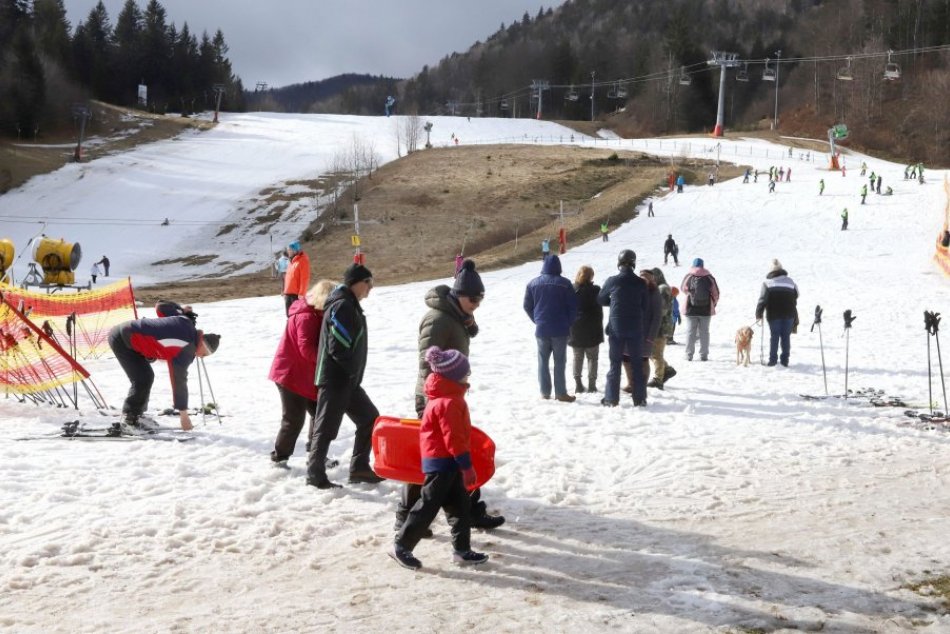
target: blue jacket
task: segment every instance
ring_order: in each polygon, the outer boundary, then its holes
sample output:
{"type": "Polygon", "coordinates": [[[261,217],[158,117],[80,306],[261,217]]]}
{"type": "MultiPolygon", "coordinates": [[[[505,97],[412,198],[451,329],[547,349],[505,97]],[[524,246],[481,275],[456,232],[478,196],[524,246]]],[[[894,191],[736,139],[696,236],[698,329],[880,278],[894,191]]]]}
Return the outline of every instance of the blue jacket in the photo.
{"type": "Polygon", "coordinates": [[[527,315],[536,326],[535,337],[565,337],[569,335],[571,327],[577,315],[577,301],[573,286],[569,280],[561,275],[561,264],[557,255],[550,255],[545,258],[542,268],[542,274],[529,282],[526,289],[523,306],[527,315]]]}
{"type": "Polygon", "coordinates": [[[598,296],[598,301],[601,305],[610,307],[607,330],[607,334],[615,337],[636,339],[643,337],[643,320],[648,308],[648,291],[647,286],[643,279],[636,275],[630,267],[622,267],[618,274],[607,279],[598,296]]]}

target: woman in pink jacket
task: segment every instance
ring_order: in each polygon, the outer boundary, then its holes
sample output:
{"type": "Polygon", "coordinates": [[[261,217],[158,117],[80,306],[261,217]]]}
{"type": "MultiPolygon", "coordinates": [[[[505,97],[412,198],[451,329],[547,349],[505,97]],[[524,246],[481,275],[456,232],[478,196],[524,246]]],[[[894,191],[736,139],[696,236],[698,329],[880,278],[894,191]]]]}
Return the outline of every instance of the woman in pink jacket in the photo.
{"type": "Polygon", "coordinates": [[[315,384],[316,364],[320,329],[323,319],[323,307],[327,297],[337,284],[333,281],[321,280],[308,291],[304,297],[296,300],[289,307],[287,323],[272,364],[268,378],[276,383],[281,398],[282,410],[281,426],[276,439],[274,449],[271,453],[271,459],[275,464],[285,467],[288,459],[293,453],[296,441],[302,429],[307,413],[309,413],[312,427],[316,407],[317,391],[315,384]]]}

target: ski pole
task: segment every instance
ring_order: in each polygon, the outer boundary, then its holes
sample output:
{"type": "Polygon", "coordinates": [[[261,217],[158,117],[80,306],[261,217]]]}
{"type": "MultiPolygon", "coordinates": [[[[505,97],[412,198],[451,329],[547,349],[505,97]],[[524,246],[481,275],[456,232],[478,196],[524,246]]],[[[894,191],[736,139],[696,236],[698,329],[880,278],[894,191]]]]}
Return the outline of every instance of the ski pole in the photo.
{"type": "Polygon", "coordinates": [[[200,362],[204,372],[204,376],[208,386],[212,404],[214,405],[215,414],[220,425],[222,424],[221,415],[219,409],[219,405],[214,394],[209,375],[203,358],[201,358],[200,362]]]}
{"type": "Polygon", "coordinates": [[[846,352],[845,375],[845,385],[844,398],[847,399],[849,394],[848,387],[849,365],[849,345],[851,325],[856,318],[852,313],[851,309],[848,309],[843,312],[845,335],[846,335],[846,352]]]}
{"type": "Polygon", "coordinates": [[[197,365],[200,401],[200,408],[202,416],[202,425],[206,424],[205,408],[204,404],[205,402],[203,392],[203,385],[202,368],[201,357],[198,357],[197,360],[198,361],[197,365]]]}
{"type": "Polygon", "coordinates": [[[942,357],[939,342],[939,324],[940,318],[939,313],[933,313],[933,320],[932,327],[936,345],[938,360],[938,364],[940,371],[941,386],[944,400],[944,416],[948,416],[948,404],[942,361],[942,357]]]}
{"type": "Polygon", "coordinates": [[[924,310],[925,328],[927,335],[927,359],[928,363],[927,367],[928,371],[928,399],[930,414],[932,415],[934,409],[932,391],[932,357],[930,339],[932,335],[932,325],[934,313],[924,310]]]}
{"type": "Polygon", "coordinates": [[[818,329],[823,375],[825,393],[826,397],[828,394],[828,390],[826,366],[823,348],[823,341],[821,329],[821,319],[823,310],[820,306],[816,304],[814,320],[811,329],[812,333],[817,325],[818,329]]]}

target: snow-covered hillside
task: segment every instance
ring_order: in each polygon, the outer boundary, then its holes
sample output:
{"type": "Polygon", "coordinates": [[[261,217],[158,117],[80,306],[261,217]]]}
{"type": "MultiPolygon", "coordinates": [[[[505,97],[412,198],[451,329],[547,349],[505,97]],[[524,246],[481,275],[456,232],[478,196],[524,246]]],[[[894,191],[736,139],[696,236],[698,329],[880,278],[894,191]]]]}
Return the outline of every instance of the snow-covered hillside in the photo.
{"type": "MultiPolygon", "coordinates": [[[[16,437],[53,430],[76,413],[0,401],[0,627],[15,631],[576,631],[682,632],[811,630],[830,632],[950,631],[935,603],[901,587],[930,575],[950,575],[950,547],[946,538],[950,435],[905,427],[901,410],[839,399],[806,402],[798,394],[823,392],[818,334],[808,332],[815,304],[825,308],[824,351],[832,393],[843,391],[845,354],[841,312],[851,308],[858,317],[849,340],[850,387],[879,387],[925,407],[928,388],[923,310],[949,311],[947,283],[932,263],[934,237],[942,222],[944,173],[928,170],[926,185],[903,180],[901,165],[850,154],[846,178],[764,142],[735,140],[720,145],[722,159],[793,168],[792,179],[768,194],[766,180],[693,187],[655,200],[656,218],[638,218],[614,230],[609,241],[581,244],[561,258],[567,275],[589,263],[602,284],[623,247],[638,252],[638,268],[658,266],[677,284],[687,269],[662,264],[662,240],[671,232],[680,244],[683,265],[701,256],[722,287],[709,362],[686,362],[681,345],[666,351],[678,374],[662,392],[650,390],[648,408],[602,408],[597,394],[581,394],[573,405],[540,400],[536,378],[533,328],[521,308],[525,284],[540,271],[540,262],[484,274],[486,298],[476,316],[482,330],[472,343],[471,415],[498,445],[496,477],[482,490],[491,509],[509,520],[499,531],[473,534],[473,545],[493,558],[479,570],[454,568],[444,519],[415,551],[426,567],[412,574],[386,558],[399,484],[357,485],[326,493],[305,486],[301,441],[290,472],[272,469],[267,456],[279,423],[278,393],[265,377],[285,320],[279,296],[196,306],[201,326],[223,333],[220,351],[206,363],[225,419],[199,427],[192,443],[16,441],[16,437]],[[735,367],[734,332],[753,321],[757,293],[774,257],[799,284],[802,325],[793,337],[791,367],[735,367]],[[859,205],[862,159],[896,191],[859,205]],[[850,210],[850,229],[840,232],[839,213],[850,210]]],[[[390,136],[385,120],[340,118],[341,132],[315,140],[321,118],[250,115],[233,120],[195,146],[190,139],[168,142],[38,179],[1,204],[25,209],[126,209],[112,200],[134,200],[144,215],[165,216],[205,198],[207,213],[225,216],[250,189],[312,170],[357,130],[384,150],[390,136]],[[199,168],[210,156],[244,158],[199,168]],[[106,182],[120,183],[124,195],[113,198],[106,182]],[[257,134],[240,134],[253,120],[257,134]]],[[[364,387],[384,414],[411,415],[418,325],[426,290],[443,279],[394,287],[381,278],[367,302],[370,354],[364,387]]],[[[110,403],[120,405],[128,384],[114,360],[87,364],[110,403]]],[[[136,264],[160,259],[176,243],[149,240],[126,251],[136,264]]],[[[696,138],[662,152],[710,156],[711,140],[696,138]]],[[[352,447],[352,426],[347,420],[330,454],[343,459],[352,447]]],[[[537,122],[503,121],[512,129],[484,135],[535,135],[537,122]]],[[[133,229],[124,228],[97,231],[107,245],[127,242],[133,229]]],[[[171,391],[160,375],[151,406],[166,407],[171,391]]],[[[468,121],[437,122],[437,130],[459,134],[468,121]]],[[[330,471],[331,480],[345,481],[346,466],[330,471]]],[[[758,362],[761,331],[756,329],[752,358],[758,362]]],[[[604,346],[599,375],[607,372],[604,346]]]]}

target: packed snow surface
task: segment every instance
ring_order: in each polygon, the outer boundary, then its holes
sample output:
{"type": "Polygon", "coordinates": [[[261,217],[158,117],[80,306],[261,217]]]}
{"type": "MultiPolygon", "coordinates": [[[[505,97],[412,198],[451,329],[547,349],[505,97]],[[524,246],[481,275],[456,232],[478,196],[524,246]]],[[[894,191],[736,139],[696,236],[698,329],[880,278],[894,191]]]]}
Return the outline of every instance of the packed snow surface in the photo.
{"type": "MultiPolygon", "coordinates": [[[[328,492],[306,487],[302,438],[289,471],[272,468],[268,455],[281,418],[277,390],[265,378],[285,320],[280,296],[197,305],[200,327],[222,333],[221,348],[206,364],[224,418],[199,425],[192,442],[15,440],[56,430],[65,420],[102,418],[87,407],[79,413],[0,400],[0,628],[15,632],[557,631],[702,632],[715,631],[950,632],[937,600],[914,593],[905,585],[950,572],[950,542],[947,537],[950,435],[908,427],[900,408],[874,408],[862,399],[803,400],[798,394],[824,394],[819,331],[809,332],[815,304],[825,309],[821,333],[830,392],[844,391],[846,352],[850,387],[876,387],[927,408],[927,354],[922,312],[947,310],[947,283],[931,261],[945,203],[940,172],[928,170],[926,184],[903,180],[903,166],[852,153],[846,176],[826,171],[824,161],[762,140],[609,141],[615,147],[728,160],[757,167],[792,166],[792,178],[768,194],[766,177],[745,185],[738,179],[655,198],[655,214],[613,228],[609,241],[575,245],[562,259],[566,276],[590,264],[600,284],[613,272],[620,249],[635,249],[639,268],[659,266],[678,285],[694,257],[702,257],[722,289],[708,362],[686,362],[681,344],[666,350],[678,373],[664,391],[650,390],[648,408],[602,408],[599,394],[580,394],[574,405],[540,400],[533,327],[521,309],[525,284],[541,270],[539,262],[483,274],[487,295],[476,316],[482,330],[472,342],[471,416],[497,443],[497,471],[482,496],[508,523],[492,533],[473,533],[473,547],[492,556],[479,570],[454,567],[444,518],[415,550],[425,568],[413,574],[386,558],[400,484],[354,485],[328,492]],[[756,299],[774,257],[799,285],[801,320],[788,369],[758,364],[762,331],[756,326],[752,367],[735,366],[734,332],[753,323],[756,299]],[[861,160],[896,191],[859,205],[861,160]],[[670,232],[680,245],[681,268],[662,264],[662,243],[670,232]],[[858,315],[848,338],[843,335],[842,311],[858,315]],[[848,207],[851,227],[841,232],[839,213],[848,207]]],[[[0,215],[38,212],[54,217],[172,218],[171,226],[68,225],[94,255],[106,251],[120,274],[173,280],[181,271],[147,266],[184,251],[182,240],[200,240],[203,229],[175,227],[178,217],[222,220],[263,187],[316,172],[357,133],[389,153],[393,119],[249,114],[229,117],[212,133],[190,134],[38,178],[0,200],[0,215]]],[[[418,323],[426,290],[449,278],[392,287],[382,278],[364,304],[369,323],[369,358],[364,387],[383,414],[412,415],[418,323]]],[[[439,142],[519,138],[552,144],[571,132],[547,122],[438,119],[439,142]]],[[[128,383],[114,359],[85,362],[110,404],[120,406],[128,383]]],[[[330,454],[342,462],[329,476],[344,483],[354,427],[346,420],[330,454]]],[[[170,387],[159,367],[151,407],[170,405],[170,387]]],[[[607,370],[607,347],[601,347],[600,387],[607,370]]],[[[193,370],[192,401],[200,400],[193,370]]]]}

